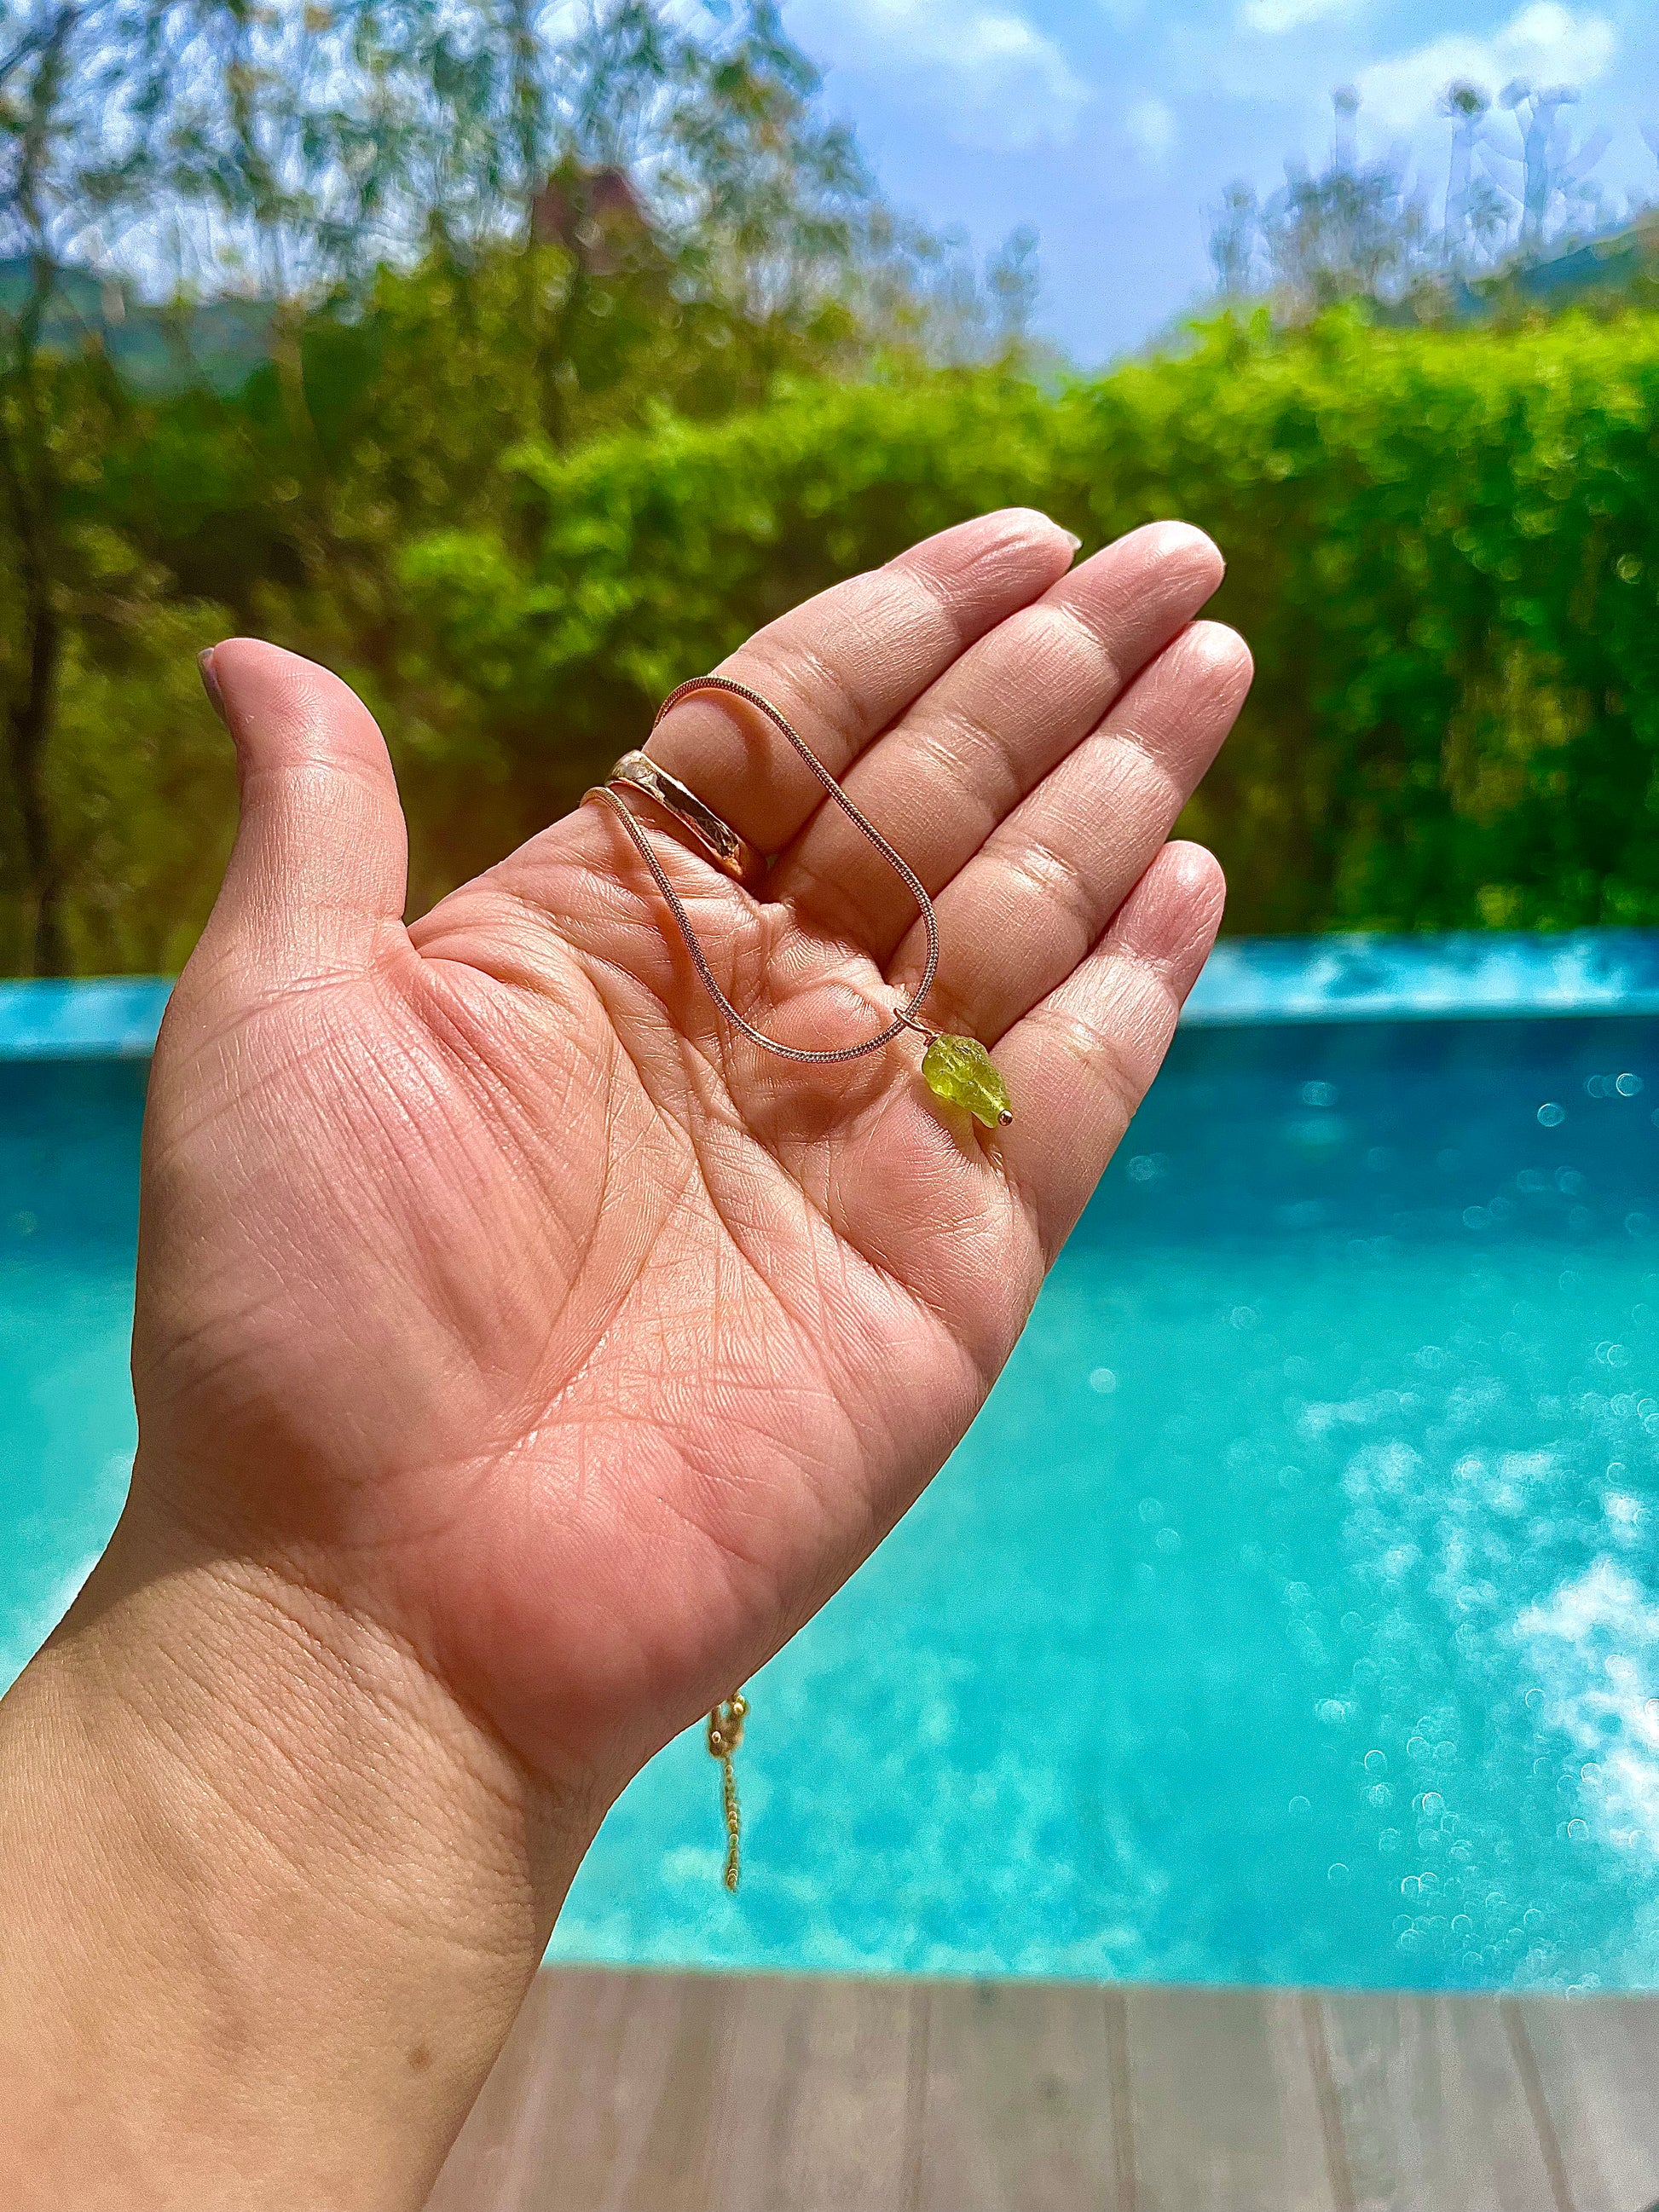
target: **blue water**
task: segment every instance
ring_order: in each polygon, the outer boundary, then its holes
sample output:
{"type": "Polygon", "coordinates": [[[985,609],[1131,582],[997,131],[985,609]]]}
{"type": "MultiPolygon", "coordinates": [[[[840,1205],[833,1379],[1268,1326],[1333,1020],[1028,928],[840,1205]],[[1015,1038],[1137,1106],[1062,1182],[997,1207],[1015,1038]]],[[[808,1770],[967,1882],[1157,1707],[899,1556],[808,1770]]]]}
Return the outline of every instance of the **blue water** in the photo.
{"type": "Polygon", "coordinates": [[[137,1218],[137,1163],[146,1064],[119,1060],[62,1066],[0,1062],[0,1680],[9,1680],[65,1607],[112,1527],[124,1494],[137,1436],[127,1372],[137,1218]]]}
{"type": "MultiPolygon", "coordinates": [[[[577,1959],[1473,1987],[1659,1985],[1659,1022],[1578,1018],[1184,1031],[983,1417],[927,1497],[877,1558],[757,1681],[741,1767],[748,1831],[742,1893],[721,1892],[715,1770],[692,1735],[654,1761],[615,1810],[571,1896],[553,1951],[577,1959]]],[[[97,1065],[0,1070],[0,1662],[18,1664],[110,1526],[132,1438],[125,1374],[140,1071],[97,1065]]]]}

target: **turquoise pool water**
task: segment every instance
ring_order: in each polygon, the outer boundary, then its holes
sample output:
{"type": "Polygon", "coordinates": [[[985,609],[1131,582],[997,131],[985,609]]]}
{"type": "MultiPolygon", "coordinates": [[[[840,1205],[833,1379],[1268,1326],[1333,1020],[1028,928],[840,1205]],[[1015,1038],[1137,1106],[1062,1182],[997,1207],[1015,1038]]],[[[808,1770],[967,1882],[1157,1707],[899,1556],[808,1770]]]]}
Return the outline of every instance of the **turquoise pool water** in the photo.
{"type": "MultiPolygon", "coordinates": [[[[589,1960],[1475,1987],[1641,1987],[1659,1981],[1659,1020],[1599,1016],[1540,1020],[1363,1021],[1185,1030],[988,1409],[933,1489],[879,1555],[756,1683],[743,1774],[748,1835],[741,1896],[720,1890],[716,1774],[695,1735],[669,1747],[616,1808],[569,1901],[554,1954],[589,1960]]],[[[141,1068],[95,1063],[0,1066],[0,1662],[20,1664],[109,1526],[132,1442],[124,1374],[141,1068]]]]}

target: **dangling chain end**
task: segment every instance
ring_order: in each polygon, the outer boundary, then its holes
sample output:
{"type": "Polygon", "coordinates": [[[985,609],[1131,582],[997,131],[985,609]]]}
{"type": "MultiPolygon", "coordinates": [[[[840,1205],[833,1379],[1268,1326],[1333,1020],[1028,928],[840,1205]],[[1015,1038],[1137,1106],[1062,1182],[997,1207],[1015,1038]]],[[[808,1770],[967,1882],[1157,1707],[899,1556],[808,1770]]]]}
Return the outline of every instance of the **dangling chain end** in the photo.
{"type": "Polygon", "coordinates": [[[720,1760],[722,1769],[721,1783],[722,1810],[727,1839],[722,1881],[728,1893],[736,1893],[739,1886],[741,1823],[739,1802],[732,1758],[741,1742],[749,1705],[739,1691],[711,1711],[708,1722],[707,1740],[709,1754],[720,1760]]]}

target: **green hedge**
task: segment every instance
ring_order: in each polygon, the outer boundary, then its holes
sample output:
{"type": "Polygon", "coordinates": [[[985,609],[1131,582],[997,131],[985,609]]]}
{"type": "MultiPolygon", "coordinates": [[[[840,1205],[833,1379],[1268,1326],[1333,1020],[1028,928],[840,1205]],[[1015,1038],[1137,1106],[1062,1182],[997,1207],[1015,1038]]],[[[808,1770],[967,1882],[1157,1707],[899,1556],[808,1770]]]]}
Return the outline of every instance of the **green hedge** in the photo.
{"type": "MultiPolygon", "coordinates": [[[[360,683],[389,726],[412,817],[418,896],[424,898],[572,800],[596,769],[642,733],[656,697],[795,599],[958,518],[1008,501],[1042,506],[1096,545],[1143,520],[1179,514],[1210,531],[1230,562],[1215,611],[1244,631],[1259,680],[1238,732],[1185,824],[1218,851],[1231,878],[1229,927],[1255,932],[1659,921],[1659,318],[1565,321],[1519,334],[1382,331],[1341,315],[1296,338],[1223,325],[1189,352],[1047,392],[990,373],[781,392],[763,410],[710,424],[669,419],[560,454],[532,441],[501,453],[486,496],[470,491],[450,529],[385,527],[382,554],[357,533],[351,589],[275,574],[251,607],[270,632],[331,659],[360,683]],[[373,623],[357,617],[366,561],[374,571],[373,623]]],[[[74,944],[86,966],[173,959],[204,908],[231,800],[228,777],[190,766],[195,877],[180,854],[123,850],[118,824],[87,846],[80,817],[99,747],[121,748],[123,726],[152,734],[108,787],[170,772],[156,701],[173,679],[129,642],[122,666],[82,650],[70,674],[58,800],[74,875],[74,944]]],[[[163,593],[155,614],[171,648],[190,621],[163,593]]],[[[155,843],[156,806],[132,803],[133,839],[155,843]]],[[[175,742],[197,763],[198,734],[175,742]]]]}

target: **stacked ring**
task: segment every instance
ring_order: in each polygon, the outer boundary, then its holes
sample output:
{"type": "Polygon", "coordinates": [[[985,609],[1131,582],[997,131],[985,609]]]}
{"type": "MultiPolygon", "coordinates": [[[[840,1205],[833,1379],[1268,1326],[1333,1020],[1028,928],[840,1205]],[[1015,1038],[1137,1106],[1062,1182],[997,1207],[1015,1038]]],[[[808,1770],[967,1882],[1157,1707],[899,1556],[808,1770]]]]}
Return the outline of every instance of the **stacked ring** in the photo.
{"type": "Polygon", "coordinates": [[[752,892],[764,882],[767,863],[755,848],[702,801],[692,790],[640,750],[625,753],[611,769],[605,781],[611,789],[620,786],[645,795],[666,814],[699,851],[726,875],[752,892]]]}
{"type": "Polygon", "coordinates": [[[671,693],[658,712],[658,722],[684,698],[705,690],[737,696],[754,708],[787,739],[833,801],[893,869],[915,901],[927,941],[926,963],[914,988],[882,1028],[854,1044],[817,1048],[799,1046],[772,1038],[749,1021],[729,1000],[707,957],[687,907],[662,866],[624,793],[646,795],[727,876],[752,886],[763,879],[765,864],[750,846],[692,791],[641,751],[628,753],[614,765],[605,783],[584,795],[613,807],[665,902],[705,990],[730,1024],[769,1052],[795,1062],[819,1065],[849,1062],[881,1049],[908,1030],[927,1040],[921,1072],[934,1095],[965,1108],[987,1128],[1006,1127],[1013,1118],[1006,1085],[982,1043],[970,1036],[938,1031],[918,1016],[935,979],[941,949],[933,902],[921,878],[850,797],[784,714],[760,693],[735,678],[713,674],[690,678],[671,693]]]}

